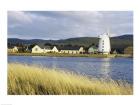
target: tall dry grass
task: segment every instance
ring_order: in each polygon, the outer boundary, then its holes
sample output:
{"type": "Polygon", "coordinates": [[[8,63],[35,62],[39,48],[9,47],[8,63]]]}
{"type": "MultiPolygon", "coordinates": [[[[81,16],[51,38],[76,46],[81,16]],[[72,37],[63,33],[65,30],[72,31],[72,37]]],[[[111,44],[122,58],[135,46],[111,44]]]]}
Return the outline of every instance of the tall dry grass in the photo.
{"type": "Polygon", "coordinates": [[[98,95],[131,95],[133,92],[132,87],[130,84],[122,82],[116,82],[112,80],[108,81],[109,82],[102,80],[94,79],[90,79],[87,77],[67,72],[56,70],[52,70],[45,68],[38,67],[36,66],[32,66],[20,64],[14,64],[10,63],[12,64],[8,64],[8,94],[11,95],[68,95],[66,94],[73,95],[98,95]]]}

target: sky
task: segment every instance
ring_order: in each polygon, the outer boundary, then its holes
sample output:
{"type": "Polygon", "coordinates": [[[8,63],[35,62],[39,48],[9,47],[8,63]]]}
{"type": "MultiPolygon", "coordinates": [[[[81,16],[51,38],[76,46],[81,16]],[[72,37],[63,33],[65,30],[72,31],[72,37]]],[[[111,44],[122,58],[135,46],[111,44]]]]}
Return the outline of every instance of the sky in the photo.
{"type": "Polygon", "coordinates": [[[97,37],[103,33],[108,32],[110,32],[110,36],[119,36],[125,34],[132,34],[133,32],[133,12],[131,11],[8,11],[8,38],[32,39],[45,39],[54,40],[71,38],[76,37],[97,37]]]}

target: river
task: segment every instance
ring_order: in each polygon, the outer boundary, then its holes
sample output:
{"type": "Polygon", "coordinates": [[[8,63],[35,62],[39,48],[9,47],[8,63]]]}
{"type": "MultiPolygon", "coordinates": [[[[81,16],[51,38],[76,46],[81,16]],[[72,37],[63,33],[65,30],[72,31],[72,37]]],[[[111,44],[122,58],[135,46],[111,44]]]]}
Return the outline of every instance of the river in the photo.
{"type": "Polygon", "coordinates": [[[12,63],[16,62],[20,63],[37,65],[49,68],[55,68],[68,71],[73,72],[91,77],[101,78],[106,79],[110,79],[110,78],[114,80],[122,80],[126,81],[130,83],[133,83],[133,58],[97,58],[79,57],[56,57],[38,56],[8,56],[8,63],[12,63]]]}

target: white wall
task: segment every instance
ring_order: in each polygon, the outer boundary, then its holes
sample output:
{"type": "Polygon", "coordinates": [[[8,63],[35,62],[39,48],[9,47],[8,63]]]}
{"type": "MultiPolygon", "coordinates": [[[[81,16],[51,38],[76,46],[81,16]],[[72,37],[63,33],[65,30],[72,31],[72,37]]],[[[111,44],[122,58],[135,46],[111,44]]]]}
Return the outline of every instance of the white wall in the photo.
{"type": "Polygon", "coordinates": [[[57,48],[56,47],[55,45],[52,50],[52,52],[59,52],[57,48]]]}
{"type": "Polygon", "coordinates": [[[106,33],[102,35],[98,38],[100,38],[99,41],[98,52],[101,53],[106,54],[110,53],[111,49],[110,43],[110,39],[108,35],[106,33]]]}
{"type": "Polygon", "coordinates": [[[84,52],[84,48],[82,47],[80,47],[79,52],[79,53],[82,52],[83,53],[84,52]]]}
{"type": "Polygon", "coordinates": [[[43,53],[44,51],[43,50],[45,49],[42,49],[37,45],[32,48],[32,53],[43,53]]]}

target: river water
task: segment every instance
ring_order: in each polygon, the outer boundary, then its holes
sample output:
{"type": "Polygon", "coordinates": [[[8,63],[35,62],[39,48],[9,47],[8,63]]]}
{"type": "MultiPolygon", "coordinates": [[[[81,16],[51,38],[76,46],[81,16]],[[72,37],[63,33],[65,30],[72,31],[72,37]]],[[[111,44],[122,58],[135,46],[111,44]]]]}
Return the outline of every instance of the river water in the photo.
{"type": "Polygon", "coordinates": [[[11,63],[17,62],[18,63],[30,64],[37,65],[49,68],[55,68],[68,71],[77,73],[91,77],[101,78],[106,79],[110,79],[110,78],[114,80],[122,80],[126,81],[130,83],[133,83],[133,59],[131,58],[97,58],[79,57],[55,57],[37,56],[8,56],[8,62],[11,63]]]}

